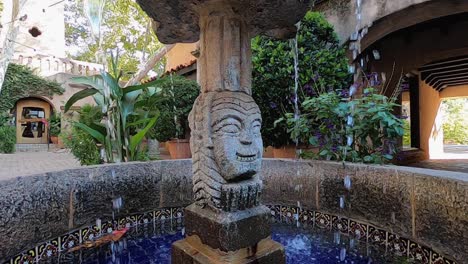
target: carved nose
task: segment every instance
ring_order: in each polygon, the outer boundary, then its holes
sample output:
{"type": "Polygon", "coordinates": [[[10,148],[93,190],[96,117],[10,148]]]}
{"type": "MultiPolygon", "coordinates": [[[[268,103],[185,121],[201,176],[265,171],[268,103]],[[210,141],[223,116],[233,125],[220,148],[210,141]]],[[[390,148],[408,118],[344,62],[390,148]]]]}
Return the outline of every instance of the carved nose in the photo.
{"type": "Polygon", "coordinates": [[[250,138],[248,135],[243,135],[242,137],[241,135],[240,142],[245,145],[249,145],[253,143],[252,142],[251,136],[250,138]]]}

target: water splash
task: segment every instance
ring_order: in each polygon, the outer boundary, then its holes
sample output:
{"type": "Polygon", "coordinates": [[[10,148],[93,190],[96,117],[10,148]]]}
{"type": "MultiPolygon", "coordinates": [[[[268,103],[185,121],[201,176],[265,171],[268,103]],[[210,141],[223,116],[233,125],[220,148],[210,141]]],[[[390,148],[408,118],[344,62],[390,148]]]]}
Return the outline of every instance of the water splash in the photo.
{"type": "Polygon", "coordinates": [[[119,212],[123,205],[123,201],[122,197],[118,197],[114,199],[113,198],[112,204],[113,202],[113,209],[117,211],[118,212],[119,212]]]}
{"type": "Polygon", "coordinates": [[[340,261],[344,261],[346,259],[346,255],[347,253],[346,248],[342,248],[340,251],[340,261]]]}
{"type": "Polygon", "coordinates": [[[345,198],[344,196],[340,196],[339,201],[339,205],[341,209],[344,209],[345,207],[345,198]]]}
{"type": "Polygon", "coordinates": [[[346,175],[344,179],[344,186],[347,190],[351,190],[351,185],[352,185],[351,181],[351,177],[348,175],[346,175]]]}
{"type": "Polygon", "coordinates": [[[337,246],[338,245],[341,243],[341,233],[338,231],[334,233],[334,242],[337,246]]]}
{"type": "Polygon", "coordinates": [[[312,246],[311,240],[305,235],[303,234],[299,234],[301,235],[297,235],[292,239],[287,242],[287,247],[292,250],[291,251],[299,253],[300,252],[304,253],[305,252],[310,251],[310,250],[312,246]]]}

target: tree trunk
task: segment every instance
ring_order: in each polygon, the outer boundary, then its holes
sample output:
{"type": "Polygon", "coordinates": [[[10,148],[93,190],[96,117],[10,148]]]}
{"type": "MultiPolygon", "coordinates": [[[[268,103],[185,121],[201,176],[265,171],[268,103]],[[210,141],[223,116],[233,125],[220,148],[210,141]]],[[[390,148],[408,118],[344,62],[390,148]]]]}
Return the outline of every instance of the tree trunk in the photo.
{"type": "Polygon", "coordinates": [[[145,77],[148,73],[156,64],[159,61],[176,45],[174,44],[170,45],[167,45],[157,52],[156,52],[154,56],[147,61],[143,69],[142,69],[131,79],[126,83],[125,87],[137,84],[140,81],[145,77]]]}

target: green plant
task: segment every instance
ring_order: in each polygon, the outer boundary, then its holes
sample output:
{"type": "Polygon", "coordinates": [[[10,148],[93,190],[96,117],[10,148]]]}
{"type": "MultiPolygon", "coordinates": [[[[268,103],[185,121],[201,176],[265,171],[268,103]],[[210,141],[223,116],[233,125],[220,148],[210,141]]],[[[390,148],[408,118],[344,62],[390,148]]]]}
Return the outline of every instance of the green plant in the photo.
{"type": "MultiPolygon", "coordinates": [[[[72,154],[79,160],[82,165],[94,165],[102,163],[99,150],[97,146],[96,147],[97,141],[84,130],[78,127],[73,127],[70,131],[63,133],[60,135],[66,147],[70,149],[72,154]]],[[[95,124],[100,122],[102,118],[101,108],[97,106],[93,106],[88,104],[86,104],[80,108],[79,113],[79,122],[86,125],[86,126],[91,127],[95,124]]]]}
{"type": "Polygon", "coordinates": [[[44,79],[34,74],[32,70],[24,66],[10,63],[8,67],[3,85],[0,94],[0,112],[10,111],[15,105],[15,104],[19,99],[32,96],[41,96],[50,98],[55,94],[63,94],[63,88],[56,82],[44,79]]]}
{"type": "Polygon", "coordinates": [[[102,163],[98,148],[95,141],[93,137],[83,130],[77,128],[73,128],[71,132],[65,132],[60,135],[66,147],[70,149],[72,154],[79,160],[81,165],[94,165],[102,163]]]}
{"type": "Polygon", "coordinates": [[[155,124],[158,117],[158,113],[153,106],[149,106],[145,107],[137,103],[145,88],[148,93],[156,94],[156,90],[155,85],[162,81],[158,80],[144,84],[131,86],[124,88],[120,87],[119,81],[123,73],[117,69],[118,57],[112,57],[112,67],[113,73],[103,72],[99,75],[88,77],[78,77],[71,79],[74,83],[86,85],[88,88],[76,93],[69,99],[65,105],[65,112],[67,112],[73,104],[82,99],[87,97],[92,96],[101,109],[103,114],[103,118],[102,122],[89,125],[79,122],[75,123],[74,126],[82,129],[88,133],[104,146],[106,154],[106,158],[107,162],[131,161],[136,160],[142,140],[148,132],[155,124]]]}
{"type": "Polygon", "coordinates": [[[317,97],[307,98],[303,103],[303,112],[297,120],[292,114],[287,114],[287,121],[291,138],[298,138],[300,142],[318,148],[318,153],[306,152],[304,157],[332,160],[372,163],[384,163],[392,160],[396,150],[396,139],[403,136],[403,121],[391,113],[397,105],[386,97],[375,92],[373,88],[366,88],[362,97],[350,101],[347,97],[347,92],[338,92],[333,91],[321,94],[317,97]]]}
{"type": "Polygon", "coordinates": [[[49,126],[50,136],[57,136],[60,134],[61,130],[61,115],[59,114],[52,114],[49,119],[49,126]]]}
{"type": "Polygon", "coordinates": [[[443,125],[444,137],[444,142],[451,144],[468,144],[468,98],[458,98],[456,99],[445,100],[441,103],[445,113],[444,123],[443,125]]]}
{"type": "Polygon", "coordinates": [[[16,129],[15,127],[10,125],[11,118],[10,115],[6,112],[1,113],[0,111],[0,153],[14,153],[15,151],[16,137],[16,129]]]}
{"type": "Polygon", "coordinates": [[[407,119],[403,120],[403,127],[404,131],[403,140],[403,146],[407,146],[411,147],[411,130],[410,123],[407,119]]]}
{"type": "MultiPolygon", "coordinates": [[[[275,125],[275,121],[281,118],[285,118],[285,114],[294,111],[293,105],[294,97],[293,89],[295,85],[294,78],[294,59],[291,46],[289,41],[280,41],[265,37],[257,37],[252,40],[253,66],[253,96],[260,108],[263,117],[262,134],[264,145],[278,147],[294,142],[289,138],[287,124],[282,122],[275,125]]],[[[338,37],[334,32],[333,26],[327,22],[321,14],[316,12],[309,12],[303,19],[297,36],[299,64],[299,89],[298,94],[300,103],[307,97],[328,91],[342,88],[348,85],[349,76],[346,57],[344,49],[340,46],[338,37]]]]}
{"type": "Polygon", "coordinates": [[[197,82],[193,81],[181,76],[166,76],[161,79],[157,86],[162,91],[158,94],[154,96],[159,97],[158,104],[160,111],[160,115],[159,119],[149,135],[161,142],[167,141],[173,138],[189,138],[190,131],[188,121],[188,116],[199,93],[200,89],[197,82]]]}

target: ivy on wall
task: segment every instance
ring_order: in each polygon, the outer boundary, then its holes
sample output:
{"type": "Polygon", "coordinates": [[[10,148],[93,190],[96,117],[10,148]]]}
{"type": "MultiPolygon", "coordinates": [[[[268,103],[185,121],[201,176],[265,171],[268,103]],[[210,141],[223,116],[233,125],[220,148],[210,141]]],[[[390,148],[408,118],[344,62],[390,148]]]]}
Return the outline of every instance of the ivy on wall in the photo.
{"type": "Polygon", "coordinates": [[[56,94],[63,94],[64,90],[59,83],[42,78],[34,74],[33,71],[25,66],[10,63],[6,75],[0,95],[0,113],[9,111],[14,107],[16,102],[20,99],[33,96],[39,96],[51,98],[56,94]]]}

